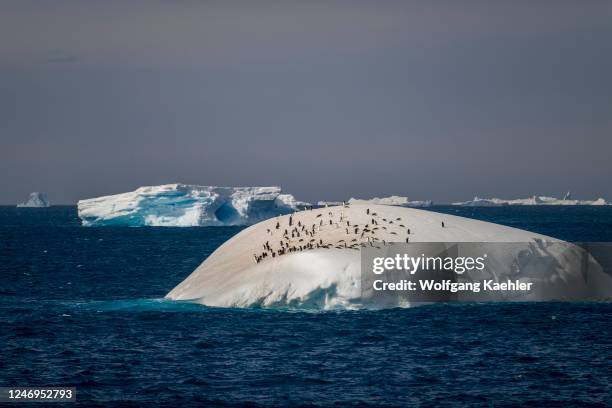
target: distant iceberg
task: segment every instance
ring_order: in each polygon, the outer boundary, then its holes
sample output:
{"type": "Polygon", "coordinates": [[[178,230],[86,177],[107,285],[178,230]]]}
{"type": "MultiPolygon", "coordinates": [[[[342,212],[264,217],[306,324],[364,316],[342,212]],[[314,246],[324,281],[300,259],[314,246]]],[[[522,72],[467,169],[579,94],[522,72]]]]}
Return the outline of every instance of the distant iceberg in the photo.
{"type": "MultiPolygon", "coordinates": [[[[392,196],[380,198],[376,197],[369,199],[365,199],[351,198],[348,200],[348,204],[365,204],[388,205],[404,207],[428,207],[433,205],[432,200],[418,201],[410,201],[407,197],[394,195],[392,196]]],[[[319,207],[328,206],[336,206],[345,204],[341,201],[318,201],[317,204],[319,207]]]]}
{"type": "Polygon", "coordinates": [[[328,206],[336,206],[341,205],[344,203],[340,201],[318,201],[317,204],[317,206],[321,207],[328,206]]]}
{"type": "Polygon", "coordinates": [[[84,226],[169,226],[176,227],[250,225],[275,216],[288,214],[311,205],[297,200],[290,194],[281,194],[281,187],[224,187],[177,184],[168,184],[159,186],[141,187],[132,192],[83,200],[78,201],[78,214],[84,226]]]}
{"type": "Polygon", "coordinates": [[[28,200],[23,203],[17,204],[17,207],[30,208],[40,208],[49,207],[50,203],[46,194],[39,192],[32,192],[29,196],[28,200]]]}
{"type": "Polygon", "coordinates": [[[612,205],[603,198],[599,198],[595,200],[580,200],[572,199],[570,192],[565,194],[563,199],[545,196],[537,196],[535,195],[530,198],[520,199],[513,199],[509,200],[497,198],[491,198],[487,199],[476,196],[473,200],[462,202],[456,202],[452,205],[462,206],[481,207],[488,207],[510,205],[593,205],[597,206],[608,205],[612,205]]]}
{"type": "Polygon", "coordinates": [[[429,207],[433,205],[433,203],[431,200],[417,201],[410,201],[407,197],[401,196],[394,196],[384,197],[380,198],[376,197],[369,199],[363,199],[351,198],[349,201],[350,204],[365,204],[367,203],[379,205],[388,205],[404,207],[429,207]]]}

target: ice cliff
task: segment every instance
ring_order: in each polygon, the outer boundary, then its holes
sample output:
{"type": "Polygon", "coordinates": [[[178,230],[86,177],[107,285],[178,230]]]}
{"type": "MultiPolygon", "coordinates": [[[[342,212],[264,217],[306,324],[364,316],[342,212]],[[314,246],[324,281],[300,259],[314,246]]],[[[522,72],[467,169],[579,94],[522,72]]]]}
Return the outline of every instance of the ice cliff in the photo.
{"type": "Polygon", "coordinates": [[[46,195],[46,194],[38,192],[31,192],[28,199],[26,202],[18,204],[17,207],[27,207],[34,208],[49,207],[50,203],[46,195]]]}
{"type": "Polygon", "coordinates": [[[83,200],[78,201],[78,214],[84,226],[204,226],[249,225],[276,216],[290,213],[310,204],[297,201],[291,194],[281,194],[281,187],[222,187],[179,184],[168,184],[159,186],[141,187],[131,192],[83,200]]]}

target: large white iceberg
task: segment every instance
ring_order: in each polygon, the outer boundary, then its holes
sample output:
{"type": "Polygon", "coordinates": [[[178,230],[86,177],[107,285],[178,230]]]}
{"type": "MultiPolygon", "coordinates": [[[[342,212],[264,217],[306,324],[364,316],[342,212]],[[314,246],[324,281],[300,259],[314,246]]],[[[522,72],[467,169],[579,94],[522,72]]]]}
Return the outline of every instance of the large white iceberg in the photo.
{"type": "Polygon", "coordinates": [[[208,226],[249,225],[275,216],[292,213],[310,204],[298,201],[291,194],[281,194],[281,187],[223,187],[176,184],[168,184],[159,186],[141,187],[132,192],[83,200],[78,201],[78,214],[84,226],[208,226]]]}
{"type": "Polygon", "coordinates": [[[494,206],[515,205],[593,205],[595,206],[610,205],[611,203],[602,198],[600,198],[593,200],[577,200],[572,198],[569,192],[562,199],[546,196],[539,196],[535,195],[529,198],[519,199],[482,198],[477,196],[472,200],[461,202],[456,202],[452,205],[463,206],[468,206],[472,207],[485,206],[490,207],[494,206]]]}
{"type": "Polygon", "coordinates": [[[32,192],[29,196],[28,200],[23,203],[17,204],[17,207],[23,207],[36,208],[49,207],[50,203],[45,193],[37,192],[32,192]]]}
{"type": "MultiPolygon", "coordinates": [[[[189,301],[217,307],[288,306],[323,308],[361,308],[361,246],[373,243],[405,242],[407,237],[412,242],[465,242],[532,243],[537,250],[538,242],[558,241],[539,234],[486,222],[424,210],[392,206],[351,204],[343,206],[313,209],[264,221],[243,230],[223,244],[200,265],[194,272],[167,294],[168,299],[189,301]]],[[[549,253],[556,261],[553,268],[534,275],[528,270],[515,269],[514,265],[521,262],[521,253],[512,252],[502,245],[503,253],[499,254],[501,268],[490,271],[493,279],[500,282],[510,277],[527,282],[540,282],[554,290],[554,294],[539,293],[529,294],[518,300],[540,300],[555,299],[558,294],[598,291],[611,294],[612,279],[599,269],[584,277],[564,267],[563,254],[549,253]]]]}

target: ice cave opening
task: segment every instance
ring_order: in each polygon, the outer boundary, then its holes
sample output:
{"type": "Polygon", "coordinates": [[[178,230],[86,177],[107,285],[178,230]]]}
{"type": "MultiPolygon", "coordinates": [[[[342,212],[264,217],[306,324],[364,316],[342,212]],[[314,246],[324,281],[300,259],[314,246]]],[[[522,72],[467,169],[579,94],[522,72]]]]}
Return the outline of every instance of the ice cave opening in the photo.
{"type": "Polygon", "coordinates": [[[240,215],[237,211],[231,204],[231,202],[225,202],[215,211],[214,215],[221,223],[225,224],[230,225],[240,219],[240,215]]]}

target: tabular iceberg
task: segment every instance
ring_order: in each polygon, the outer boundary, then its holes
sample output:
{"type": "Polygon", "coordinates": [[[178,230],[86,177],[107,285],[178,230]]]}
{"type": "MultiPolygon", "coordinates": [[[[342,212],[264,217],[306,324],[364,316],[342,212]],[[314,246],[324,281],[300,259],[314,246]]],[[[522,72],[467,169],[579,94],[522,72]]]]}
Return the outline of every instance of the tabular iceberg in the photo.
{"type": "Polygon", "coordinates": [[[580,200],[572,199],[570,193],[568,192],[563,199],[552,197],[535,195],[529,198],[521,199],[509,199],[491,198],[487,199],[476,196],[473,200],[462,202],[456,202],[452,205],[463,206],[469,206],[473,207],[484,206],[522,205],[609,205],[611,204],[604,199],[600,198],[593,200],[580,200]]]}
{"type": "Polygon", "coordinates": [[[39,208],[48,207],[50,206],[50,203],[46,195],[46,194],[38,192],[31,192],[28,199],[26,202],[18,204],[17,207],[39,208]]]}
{"type": "Polygon", "coordinates": [[[83,200],[78,201],[78,214],[84,226],[208,226],[249,225],[279,215],[288,214],[310,204],[298,201],[291,194],[281,194],[281,187],[223,187],[176,184],[168,184],[159,186],[141,187],[132,192],[83,200]]]}
{"type": "Polygon", "coordinates": [[[317,206],[321,207],[330,206],[336,206],[344,204],[340,201],[318,201],[317,204],[317,206]]]}
{"type": "Polygon", "coordinates": [[[388,205],[404,207],[429,207],[433,205],[433,201],[429,200],[417,201],[410,201],[407,197],[401,196],[394,196],[384,197],[380,198],[376,197],[369,199],[363,199],[351,198],[349,201],[350,204],[367,204],[365,203],[384,205],[388,205]]]}
{"type": "Polygon", "coordinates": [[[433,205],[433,201],[429,200],[415,201],[410,201],[407,197],[394,195],[387,197],[375,197],[368,199],[349,198],[348,202],[334,201],[318,201],[317,205],[320,207],[329,206],[338,206],[346,203],[353,204],[372,204],[387,205],[405,207],[429,207],[433,205]]]}

